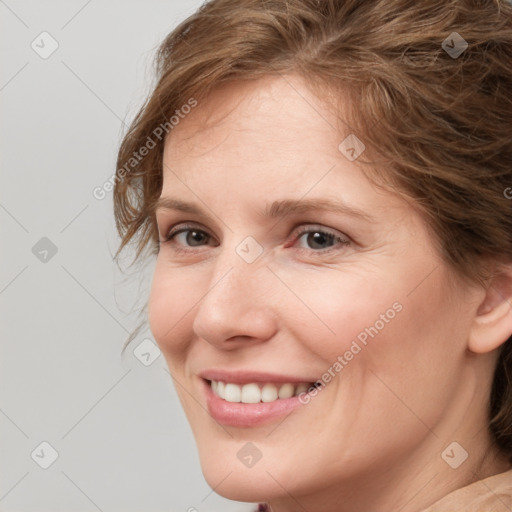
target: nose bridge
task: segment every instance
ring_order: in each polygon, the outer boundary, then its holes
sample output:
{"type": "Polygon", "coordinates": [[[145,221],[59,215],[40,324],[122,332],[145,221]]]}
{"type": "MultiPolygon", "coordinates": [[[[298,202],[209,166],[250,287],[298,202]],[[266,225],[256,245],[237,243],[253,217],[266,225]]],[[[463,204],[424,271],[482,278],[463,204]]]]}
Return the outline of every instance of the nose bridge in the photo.
{"type": "Polygon", "coordinates": [[[245,303],[244,297],[250,299],[249,294],[253,296],[265,288],[264,281],[269,278],[265,274],[269,272],[265,265],[266,260],[263,248],[253,237],[247,236],[242,241],[238,241],[236,236],[226,238],[224,245],[219,252],[213,265],[209,296],[218,300],[228,301],[236,298],[236,305],[245,303]]]}
{"type": "Polygon", "coordinates": [[[243,243],[236,247],[232,245],[221,250],[212,266],[211,277],[206,291],[198,306],[194,320],[194,329],[197,335],[212,343],[220,343],[236,336],[241,336],[262,339],[266,339],[272,336],[275,327],[273,307],[269,300],[269,296],[265,292],[269,286],[269,272],[264,263],[262,254],[255,260],[245,259],[244,255],[251,250],[239,254],[240,249],[248,249],[243,243]]]}

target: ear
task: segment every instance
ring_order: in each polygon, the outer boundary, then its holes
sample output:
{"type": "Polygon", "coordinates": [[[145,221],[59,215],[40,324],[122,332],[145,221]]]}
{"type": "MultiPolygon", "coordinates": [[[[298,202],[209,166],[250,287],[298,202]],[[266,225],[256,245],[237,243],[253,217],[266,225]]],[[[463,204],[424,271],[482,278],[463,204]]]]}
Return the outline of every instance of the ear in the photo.
{"type": "Polygon", "coordinates": [[[478,308],[470,330],[468,347],[472,352],[481,354],[495,350],[507,340],[512,334],[512,266],[508,266],[501,269],[499,273],[492,279],[483,299],[478,308]]]}

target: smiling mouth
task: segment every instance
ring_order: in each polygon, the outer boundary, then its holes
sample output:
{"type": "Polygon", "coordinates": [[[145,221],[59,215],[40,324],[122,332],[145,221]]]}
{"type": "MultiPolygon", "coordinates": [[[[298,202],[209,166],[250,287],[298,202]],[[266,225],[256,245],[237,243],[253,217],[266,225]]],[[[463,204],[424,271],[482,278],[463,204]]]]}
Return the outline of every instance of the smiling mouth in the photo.
{"type": "Polygon", "coordinates": [[[306,393],[310,390],[319,387],[319,382],[311,383],[306,382],[300,383],[258,383],[254,382],[241,385],[239,384],[205,379],[216,396],[228,402],[237,403],[255,404],[263,402],[268,403],[290,398],[298,396],[302,393],[306,393]]]}

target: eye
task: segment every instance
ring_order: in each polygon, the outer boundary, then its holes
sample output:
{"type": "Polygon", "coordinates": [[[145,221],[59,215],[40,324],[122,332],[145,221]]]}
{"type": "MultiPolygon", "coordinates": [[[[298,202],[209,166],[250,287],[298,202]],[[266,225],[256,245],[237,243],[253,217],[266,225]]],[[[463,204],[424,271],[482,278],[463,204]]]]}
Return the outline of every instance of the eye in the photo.
{"type": "MultiPolygon", "coordinates": [[[[295,236],[294,240],[305,243],[305,247],[298,247],[297,250],[303,253],[303,251],[323,254],[337,249],[337,246],[345,246],[351,244],[348,239],[324,228],[312,226],[302,226],[295,236]]],[[[175,252],[187,252],[191,251],[196,247],[200,247],[203,245],[212,245],[212,237],[204,230],[190,224],[183,224],[172,227],[164,239],[160,241],[160,244],[172,244],[175,252]]]]}
{"type": "MultiPolygon", "coordinates": [[[[165,239],[160,241],[160,244],[171,244],[179,246],[192,247],[200,247],[201,245],[208,244],[208,242],[212,237],[205,231],[193,225],[186,224],[182,224],[172,228],[165,237],[165,239]]],[[[173,250],[180,252],[186,252],[189,250],[178,247],[174,247],[173,250]]]]}
{"type": "Polygon", "coordinates": [[[344,246],[351,243],[348,239],[338,235],[339,234],[323,229],[325,228],[316,227],[302,226],[297,234],[297,241],[301,240],[306,244],[306,248],[302,247],[298,247],[300,251],[311,251],[324,253],[336,249],[336,245],[340,245],[344,246]]]}

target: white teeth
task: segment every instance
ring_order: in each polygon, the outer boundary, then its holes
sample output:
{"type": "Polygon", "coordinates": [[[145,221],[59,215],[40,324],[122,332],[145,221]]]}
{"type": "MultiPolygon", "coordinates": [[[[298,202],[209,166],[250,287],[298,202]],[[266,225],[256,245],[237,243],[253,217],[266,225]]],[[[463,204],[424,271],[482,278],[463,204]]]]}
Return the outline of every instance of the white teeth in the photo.
{"type": "Polygon", "coordinates": [[[245,384],[241,389],[241,402],[246,403],[259,403],[261,398],[261,393],[258,385],[253,383],[254,384],[245,384]]]}
{"type": "Polygon", "coordinates": [[[241,400],[241,390],[240,386],[235,384],[229,383],[228,382],[225,386],[224,393],[224,397],[223,397],[226,401],[233,402],[240,402],[241,400]]]}
{"type": "Polygon", "coordinates": [[[279,386],[269,383],[264,384],[261,388],[258,384],[254,383],[245,384],[241,386],[237,384],[211,380],[210,384],[214,394],[219,397],[229,402],[255,403],[264,402],[272,402],[279,399],[284,399],[299,395],[300,393],[307,392],[311,385],[306,383],[295,384],[289,383],[285,383],[279,386]]]}
{"type": "Polygon", "coordinates": [[[264,402],[270,402],[274,401],[278,399],[278,392],[276,387],[272,384],[265,384],[262,389],[261,392],[261,400],[264,402]]]}
{"type": "Polygon", "coordinates": [[[281,386],[278,394],[279,398],[289,398],[293,396],[294,395],[295,387],[293,384],[286,383],[281,386]]]}

